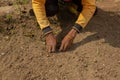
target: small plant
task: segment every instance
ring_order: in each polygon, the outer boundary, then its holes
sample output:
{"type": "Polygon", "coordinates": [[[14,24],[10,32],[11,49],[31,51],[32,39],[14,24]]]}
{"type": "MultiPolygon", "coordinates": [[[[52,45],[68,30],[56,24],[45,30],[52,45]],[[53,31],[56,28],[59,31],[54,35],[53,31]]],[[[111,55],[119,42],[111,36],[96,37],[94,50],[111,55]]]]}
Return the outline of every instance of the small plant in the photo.
{"type": "Polygon", "coordinates": [[[28,0],[22,0],[23,4],[27,4],[28,2],[28,0]]]}
{"type": "Polygon", "coordinates": [[[11,14],[7,14],[6,17],[7,22],[8,21],[12,21],[12,15],[11,14]]]}
{"type": "Polygon", "coordinates": [[[29,0],[17,0],[16,2],[20,4],[27,4],[29,0]]]}
{"type": "Polygon", "coordinates": [[[21,14],[21,8],[22,4],[26,4],[30,1],[28,0],[16,0],[16,3],[15,1],[13,5],[15,6],[17,13],[17,14],[21,14]]]}

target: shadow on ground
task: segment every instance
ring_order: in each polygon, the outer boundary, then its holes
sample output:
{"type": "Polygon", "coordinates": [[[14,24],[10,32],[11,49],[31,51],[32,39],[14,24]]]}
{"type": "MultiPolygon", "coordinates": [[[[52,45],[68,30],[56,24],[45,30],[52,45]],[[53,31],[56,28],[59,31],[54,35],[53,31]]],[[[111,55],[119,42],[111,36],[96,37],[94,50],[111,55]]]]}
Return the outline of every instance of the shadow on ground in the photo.
{"type": "MultiPolygon", "coordinates": [[[[102,11],[104,10],[98,8],[96,15],[94,16],[87,26],[82,32],[82,33],[89,32],[94,32],[95,34],[88,36],[84,39],[83,40],[76,43],[74,43],[74,47],[73,45],[71,49],[73,50],[80,46],[90,42],[92,41],[96,41],[102,39],[106,40],[105,41],[104,43],[107,43],[112,46],[118,48],[120,48],[120,25],[119,27],[120,23],[120,15],[117,14],[117,12],[110,12],[102,11]]],[[[59,35],[58,33],[58,38],[60,38],[61,36],[61,38],[65,37],[63,35],[67,34],[71,27],[74,23],[77,17],[73,15],[68,13],[69,12],[63,12],[65,13],[61,13],[59,17],[58,15],[60,22],[62,23],[61,25],[62,31],[59,35]]]]}

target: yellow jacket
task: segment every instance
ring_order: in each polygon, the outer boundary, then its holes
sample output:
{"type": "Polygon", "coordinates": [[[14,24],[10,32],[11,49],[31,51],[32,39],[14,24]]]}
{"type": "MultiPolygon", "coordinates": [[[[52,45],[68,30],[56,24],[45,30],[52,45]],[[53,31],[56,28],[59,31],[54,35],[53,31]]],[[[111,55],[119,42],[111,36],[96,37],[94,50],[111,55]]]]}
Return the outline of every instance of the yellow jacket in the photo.
{"type": "MultiPolygon", "coordinates": [[[[78,24],[81,25],[82,28],[84,28],[92,17],[96,9],[96,0],[82,0],[83,9],[81,13],[80,13],[76,22],[74,22],[78,24]]],[[[46,0],[32,0],[32,3],[33,7],[36,17],[41,29],[43,29],[50,25],[50,24],[47,17],[46,18],[45,4],[46,0]]]]}

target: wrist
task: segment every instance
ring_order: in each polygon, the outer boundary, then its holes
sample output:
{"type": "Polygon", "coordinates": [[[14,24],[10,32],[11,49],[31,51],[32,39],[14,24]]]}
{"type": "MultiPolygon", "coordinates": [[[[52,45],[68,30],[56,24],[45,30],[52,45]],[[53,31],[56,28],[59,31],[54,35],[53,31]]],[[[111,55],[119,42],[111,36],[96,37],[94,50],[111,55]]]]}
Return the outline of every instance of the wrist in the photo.
{"type": "Polygon", "coordinates": [[[48,37],[53,36],[53,33],[52,32],[45,35],[46,39],[48,37]]]}
{"type": "Polygon", "coordinates": [[[70,38],[75,38],[78,33],[77,30],[73,29],[71,29],[71,31],[67,34],[70,36],[72,37],[70,38]]]}
{"type": "Polygon", "coordinates": [[[78,32],[76,33],[81,33],[79,32],[83,29],[82,26],[76,23],[75,24],[73,27],[73,29],[74,29],[78,32]]]}
{"type": "Polygon", "coordinates": [[[51,28],[50,27],[49,25],[47,28],[46,26],[43,30],[42,28],[43,36],[45,36],[45,37],[53,32],[51,28]]]}
{"type": "Polygon", "coordinates": [[[77,34],[77,30],[73,28],[72,30],[71,28],[71,32],[75,34],[77,34]]]}

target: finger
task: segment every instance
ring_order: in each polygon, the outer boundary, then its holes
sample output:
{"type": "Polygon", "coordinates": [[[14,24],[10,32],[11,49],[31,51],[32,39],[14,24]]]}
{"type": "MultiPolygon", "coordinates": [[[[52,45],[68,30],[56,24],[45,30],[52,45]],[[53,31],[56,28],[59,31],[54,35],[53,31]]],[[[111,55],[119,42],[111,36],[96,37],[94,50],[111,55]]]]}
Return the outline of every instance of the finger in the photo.
{"type": "Polygon", "coordinates": [[[68,49],[69,49],[73,42],[74,41],[72,41],[68,43],[67,48],[68,49]]]}
{"type": "Polygon", "coordinates": [[[52,47],[50,46],[48,46],[48,52],[51,53],[51,51],[52,47]]]}
{"type": "Polygon", "coordinates": [[[60,47],[59,51],[62,51],[64,47],[64,43],[62,43],[60,47]]]}
{"type": "Polygon", "coordinates": [[[70,48],[72,44],[69,44],[67,47],[68,50],[70,48]]]}
{"type": "Polygon", "coordinates": [[[52,47],[52,52],[55,52],[56,46],[54,44],[52,47]]]}
{"type": "Polygon", "coordinates": [[[64,52],[67,48],[68,46],[68,43],[66,43],[63,48],[64,52]]]}
{"type": "Polygon", "coordinates": [[[50,46],[46,45],[46,49],[48,52],[49,48],[49,47],[50,46]]]}

